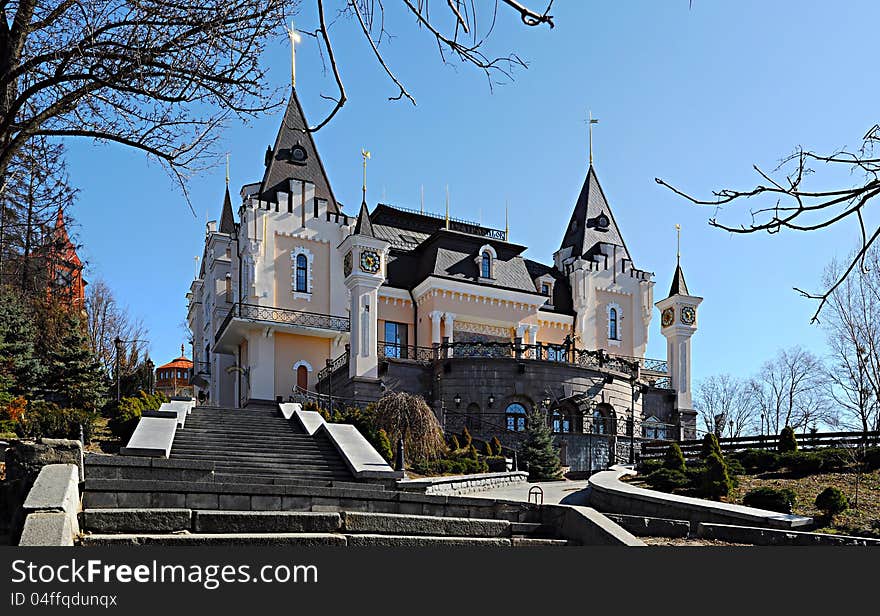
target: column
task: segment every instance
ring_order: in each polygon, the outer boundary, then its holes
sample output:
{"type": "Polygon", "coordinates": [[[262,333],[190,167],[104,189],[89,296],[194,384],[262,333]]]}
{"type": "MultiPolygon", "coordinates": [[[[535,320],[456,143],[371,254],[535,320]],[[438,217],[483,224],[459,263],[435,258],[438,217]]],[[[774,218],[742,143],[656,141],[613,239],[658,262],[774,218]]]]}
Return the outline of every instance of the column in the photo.
{"type": "Polygon", "coordinates": [[[439,311],[433,311],[428,314],[431,321],[431,340],[432,344],[441,344],[441,321],[442,313],[439,311]]]}
{"type": "Polygon", "coordinates": [[[254,333],[248,337],[249,377],[242,378],[249,378],[251,399],[268,400],[275,400],[275,359],[274,332],[270,327],[254,333]]]}
{"type": "MultiPolygon", "coordinates": [[[[444,314],[445,330],[445,337],[448,338],[448,342],[452,345],[454,342],[454,334],[453,336],[454,327],[455,313],[445,312],[444,314]]],[[[450,357],[454,354],[451,347],[449,349],[448,356],[450,357]]]]}
{"type": "MultiPolygon", "coordinates": [[[[523,356],[523,352],[524,337],[528,327],[525,324],[519,323],[516,328],[514,344],[514,354],[517,359],[523,356]]],[[[525,356],[534,358],[530,353],[525,356]]]]}

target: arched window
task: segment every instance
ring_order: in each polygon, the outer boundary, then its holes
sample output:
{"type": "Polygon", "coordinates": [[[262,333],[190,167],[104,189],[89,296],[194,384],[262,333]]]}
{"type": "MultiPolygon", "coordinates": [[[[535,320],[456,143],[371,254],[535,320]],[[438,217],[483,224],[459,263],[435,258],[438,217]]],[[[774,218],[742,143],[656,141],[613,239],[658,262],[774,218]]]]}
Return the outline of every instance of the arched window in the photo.
{"type": "Polygon", "coordinates": [[[521,403],[511,403],[507,408],[505,412],[507,431],[520,432],[525,431],[526,425],[526,409],[521,403]]]}
{"type": "Polygon", "coordinates": [[[307,284],[308,278],[308,258],[303,254],[299,254],[296,258],[295,291],[300,292],[308,292],[308,288],[307,284]]]}
{"type": "Polygon", "coordinates": [[[609,309],[608,326],[609,331],[608,338],[612,340],[618,340],[618,313],[617,308],[613,307],[609,309]]]}
{"type": "Polygon", "coordinates": [[[605,404],[596,407],[593,411],[592,432],[595,434],[609,434],[614,432],[614,424],[613,411],[609,405],[605,404]]]}
{"type": "Polygon", "coordinates": [[[481,277],[487,279],[491,278],[492,268],[492,257],[489,251],[483,251],[481,258],[481,277]]]}

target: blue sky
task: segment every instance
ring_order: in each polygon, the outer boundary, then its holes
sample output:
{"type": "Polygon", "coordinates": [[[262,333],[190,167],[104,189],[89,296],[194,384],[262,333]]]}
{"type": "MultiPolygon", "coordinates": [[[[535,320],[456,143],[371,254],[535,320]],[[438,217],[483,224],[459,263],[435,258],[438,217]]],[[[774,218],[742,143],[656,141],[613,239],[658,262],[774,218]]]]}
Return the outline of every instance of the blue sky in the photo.
{"type": "MultiPolygon", "coordinates": [[[[550,263],[587,170],[586,111],[601,119],[594,133],[595,167],[637,266],[656,273],[655,300],[666,295],[675,265],[675,223],[683,225],[682,261],[690,291],[705,298],[693,344],[694,378],[721,372],[749,376],[780,347],[800,344],[824,354],[824,332],[808,322],[816,305],[792,292],[792,287],[818,288],[820,271],[831,258],[849,253],[858,235],[851,224],[808,235],[732,236],[706,224],[713,211],[692,206],[653,182],[656,175],[699,195],[724,186],[748,188],[757,183],[752,164],[771,168],[798,144],[821,151],[856,145],[877,119],[878,84],[860,58],[874,58],[876,49],[866,25],[877,23],[880,6],[873,2],[755,1],[720,2],[673,0],[665,2],[556,2],[556,29],[526,28],[511,14],[501,17],[489,45],[498,53],[514,50],[530,64],[512,82],[490,90],[482,73],[468,67],[441,65],[432,42],[408,24],[392,17],[387,27],[398,36],[385,49],[388,62],[416,98],[419,106],[386,100],[396,93],[357,36],[354,23],[339,22],[333,32],[350,102],[315,138],[338,199],[353,213],[360,200],[360,148],[371,149],[368,199],[417,208],[422,184],[428,210],[442,211],[446,184],[450,186],[452,215],[504,228],[504,203],[509,201],[512,241],[530,246],[527,256],[550,263]]],[[[151,336],[151,355],[158,363],[176,356],[184,337],[185,297],[203,242],[205,217],[219,218],[225,172],[222,164],[191,181],[195,218],[177,188],[160,167],[135,151],[80,142],[69,144],[71,173],[82,193],[74,212],[90,278],[103,277],[132,314],[143,318],[151,336]]],[[[232,188],[261,178],[264,148],[273,141],[282,110],[247,124],[231,124],[223,133],[223,147],[231,152],[232,188]]],[[[333,93],[333,80],[323,69],[313,39],[306,37],[298,53],[298,94],[313,123],[330,107],[319,95],[333,93]]],[[[287,41],[279,37],[265,57],[275,86],[285,85],[289,74],[287,41]]],[[[663,358],[666,348],[655,314],[648,355],[663,358]]],[[[725,213],[728,221],[747,222],[747,203],[725,213]]],[[[314,22],[308,12],[298,19],[304,30],[314,22]]]]}

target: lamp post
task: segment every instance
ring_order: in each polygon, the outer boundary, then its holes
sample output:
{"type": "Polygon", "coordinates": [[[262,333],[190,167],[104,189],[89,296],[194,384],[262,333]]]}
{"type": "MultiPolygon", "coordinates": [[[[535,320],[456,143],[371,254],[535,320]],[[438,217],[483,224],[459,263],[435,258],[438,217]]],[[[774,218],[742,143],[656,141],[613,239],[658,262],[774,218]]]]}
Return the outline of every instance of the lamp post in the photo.
{"type": "Polygon", "coordinates": [[[460,394],[456,394],[453,400],[457,409],[461,407],[462,398],[460,394]]]}
{"type": "Polygon", "coordinates": [[[729,426],[730,430],[729,432],[730,438],[733,438],[734,436],[734,421],[732,420],[729,421],[729,426]]]}
{"type": "Polygon", "coordinates": [[[148,380],[148,387],[150,395],[154,395],[154,364],[148,356],[145,363],[149,373],[148,380]]]}
{"type": "Polygon", "coordinates": [[[332,359],[328,357],[326,360],[326,364],[328,371],[327,381],[328,393],[328,411],[332,420],[332,382],[333,374],[332,363],[333,363],[332,359]]]}

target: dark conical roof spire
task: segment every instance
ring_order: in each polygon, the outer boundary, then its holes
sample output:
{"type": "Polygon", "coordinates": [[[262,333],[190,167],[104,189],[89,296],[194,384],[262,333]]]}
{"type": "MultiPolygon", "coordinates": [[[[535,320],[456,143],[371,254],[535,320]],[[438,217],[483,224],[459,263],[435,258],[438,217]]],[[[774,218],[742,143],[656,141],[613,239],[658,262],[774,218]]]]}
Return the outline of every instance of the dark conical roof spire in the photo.
{"type": "Polygon", "coordinates": [[[682,268],[681,269],[680,262],[677,266],[672,282],[669,294],[670,297],[677,295],[690,295],[685,280],[682,268]]]}
{"type": "Polygon", "coordinates": [[[591,164],[561,244],[561,249],[570,248],[572,256],[582,256],[591,252],[597,244],[603,243],[614,244],[623,247],[623,258],[631,258],[592,165],[591,164]]]}
{"type": "Polygon", "coordinates": [[[361,235],[369,237],[375,237],[369,216],[369,212],[367,207],[366,202],[362,202],[361,208],[358,217],[354,231],[354,235],[361,235]]]}
{"type": "Polygon", "coordinates": [[[228,184],[227,182],[220,221],[219,232],[234,235],[234,218],[228,184]]]}
{"type": "Polygon", "coordinates": [[[328,210],[335,213],[340,212],[334,196],[297,96],[295,89],[291,89],[290,98],[273,147],[269,148],[265,157],[266,167],[260,188],[260,195],[262,199],[272,202],[277,201],[276,194],[279,190],[285,192],[290,191],[290,179],[302,180],[315,184],[315,197],[328,200],[328,210]]]}

